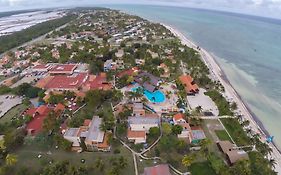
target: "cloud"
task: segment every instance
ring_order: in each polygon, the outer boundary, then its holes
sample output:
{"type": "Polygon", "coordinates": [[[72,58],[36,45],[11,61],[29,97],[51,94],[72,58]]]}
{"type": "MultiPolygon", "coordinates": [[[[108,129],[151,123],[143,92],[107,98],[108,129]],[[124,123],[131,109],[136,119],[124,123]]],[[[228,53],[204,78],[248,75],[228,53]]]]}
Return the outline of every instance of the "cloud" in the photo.
{"type": "Polygon", "coordinates": [[[281,18],[281,0],[139,0],[135,1],[129,0],[0,0],[0,11],[3,11],[19,9],[35,8],[44,7],[81,6],[85,5],[106,4],[116,3],[121,4],[119,3],[134,4],[159,4],[164,5],[183,6],[187,6],[201,8],[214,9],[219,10],[223,10],[235,12],[239,12],[264,16],[276,17],[281,18]]]}

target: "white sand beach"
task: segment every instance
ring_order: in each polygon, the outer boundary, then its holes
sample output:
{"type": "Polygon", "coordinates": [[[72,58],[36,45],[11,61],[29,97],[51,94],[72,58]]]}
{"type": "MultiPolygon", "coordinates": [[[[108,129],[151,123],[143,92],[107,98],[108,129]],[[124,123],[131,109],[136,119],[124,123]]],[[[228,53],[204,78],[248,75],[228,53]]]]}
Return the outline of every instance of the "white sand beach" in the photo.
{"type": "MultiPolygon", "coordinates": [[[[175,28],[171,26],[161,23],[164,26],[168,29],[176,36],[180,39],[181,39],[182,43],[196,50],[200,53],[203,60],[206,64],[210,70],[211,76],[214,80],[218,81],[222,82],[221,83],[225,88],[225,93],[223,94],[228,100],[236,102],[239,110],[238,109],[239,112],[244,118],[245,119],[250,121],[250,127],[253,131],[254,132],[260,134],[262,142],[266,142],[266,132],[262,130],[262,127],[258,125],[251,113],[238,94],[229,82],[224,74],[222,70],[212,55],[202,48],[200,46],[200,50],[197,49],[197,45],[195,44],[178,30],[175,28]]],[[[271,143],[269,144],[270,148],[271,146],[273,152],[270,156],[270,158],[277,160],[276,161],[275,171],[279,174],[281,174],[281,155],[279,151],[275,145],[271,143]]]]}

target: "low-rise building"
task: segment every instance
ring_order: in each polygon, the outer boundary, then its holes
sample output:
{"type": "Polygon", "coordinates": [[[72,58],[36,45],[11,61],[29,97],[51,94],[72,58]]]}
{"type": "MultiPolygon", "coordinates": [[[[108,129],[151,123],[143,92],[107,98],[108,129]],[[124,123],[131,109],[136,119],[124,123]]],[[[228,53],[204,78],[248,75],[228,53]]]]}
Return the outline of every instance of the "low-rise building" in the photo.
{"type": "Polygon", "coordinates": [[[160,164],[162,165],[157,165],[152,167],[148,167],[144,168],[144,174],[142,175],[171,175],[170,168],[169,170],[169,165],[167,164],[160,164]]]}
{"type": "Polygon", "coordinates": [[[69,75],[73,74],[74,70],[77,68],[77,64],[57,64],[59,65],[54,65],[49,71],[50,74],[53,75],[69,75]]]}
{"type": "Polygon", "coordinates": [[[86,120],[84,121],[84,125],[78,128],[69,128],[65,131],[64,136],[65,139],[71,142],[72,142],[73,150],[80,150],[81,148],[81,143],[84,143],[86,146],[88,151],[108,151],[110,150],[110,146],[108,143],[108,134],[100,129],[100,126],[102,122],[101,118],[97,116],[93,116],[92,120],[86,120]]]}
{"type": "Polygon", "coordinates": [[[24,112],[23,115],[25,117],[29,116],[32,117],[32,120],[27,124],[26,129],[29,135],[35,135],[41,132],[43,128],[43,123],[45,119],[48,115],[51,110],[48,106],[44,105],[42,105],[36,108],[31,108],[24,112]]]}
{"type": "Polygon", "coordinates": [[[194,82],[193,78],[189,75],[181,75],[179,78],[179,79],[184,87],[185,87],[185,90],[188,95],[193,95],[199,92],[199,88],[197,84],[194,82]]]}
{"type": "Polygon", "coordinates": [[[129,128],[133,131],[146,131],[144,132],[148,133],[150,128],[155,127],[159,127],[160,122],[159,119],[158,115],[157,117],[151,117],[139,116],[137,117],[129,117],[128,120],[129,128]]]}
{"type": "Polygon", "coordinates": [[[236,148],[236,146],[229,141],[221,141],[217,143],[217,144],[219,148],[227,157],[227,159],[229,164],[232,165],[236,162],[240,160],[247,159],[249,159],[248,155],[244,150],[236,148]]]}

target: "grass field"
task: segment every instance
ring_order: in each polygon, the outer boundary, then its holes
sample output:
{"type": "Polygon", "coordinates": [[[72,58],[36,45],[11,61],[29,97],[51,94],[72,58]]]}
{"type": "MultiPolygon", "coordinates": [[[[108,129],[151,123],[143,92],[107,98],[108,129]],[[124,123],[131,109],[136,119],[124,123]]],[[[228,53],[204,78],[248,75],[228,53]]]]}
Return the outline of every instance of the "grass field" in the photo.
{"type": "Polygon", "coordinates": [[[215,130],[215,132],[218,137],[221,141],[230,141],[231,143],[231,140],[226,131],[224,130],[215,130]]]}
{"type": "Polygon", "coordinates": [[[114,157],[118,158],[118,157],[122,156],[127,159],[128,167],[123,170],[121,170],[121,174],[134,174],[134,167],[132,154],[127,149],[121,146],[117,148],[121,149],[119,154],[115,154],[112,152],[84,152],[80,153],[72,152],[68,152],[61,150],[52,149],[48,150],[43,150],[34,146],[30,145],[26,145],[16,152],[16,155],[18,155],[18,162],[15,168],[20,169],[23,165],[32,170],[38,171],[48,165],[50,161],[53,162],[66,160],[76,166],[80,166],[84,165],[92,168],[92,174],[106,174],[110,167],[111,167],[110,163],[110,159],[114,157]],[[103,173],[99,172],[95,167],[95,162],[98,158],[102,159],[106,168],[105,168],[103,173]],[[81,159],[85,159],[85,164],[81,163],[81,159]],[[40,153],[42,156],[41,158],[37,158],[40,153]]]}
{"type": "Polygon", "coordinates": [[[247,135],[245,131],[244,131],[242,127],[236,119],[227,118],[225,119],[221,119],[222,122],[229,133],[234,140],[235,142],[238,146],[242,145],[246,145],[250,144],[250,139],[247,135]]]}
{"type": "Polygon", "coordinates": [[[190,166],[190,170],[192,175],[216,175],[215,171],[214,171],[209,162],[205,161],[207,162],[201,162],[195,163],[190,166]]]}
{"type": "Polygon", "coordinates": [[[25,111],[25,110],[29,107],[23,104],[19,104],[21,105],[18,105],[9,110],[4,116],[0,118],[0,123],[3,124],[7,122],[11,121],[11,119],[15,117],[19,117],[21,113],[25,111]]]}

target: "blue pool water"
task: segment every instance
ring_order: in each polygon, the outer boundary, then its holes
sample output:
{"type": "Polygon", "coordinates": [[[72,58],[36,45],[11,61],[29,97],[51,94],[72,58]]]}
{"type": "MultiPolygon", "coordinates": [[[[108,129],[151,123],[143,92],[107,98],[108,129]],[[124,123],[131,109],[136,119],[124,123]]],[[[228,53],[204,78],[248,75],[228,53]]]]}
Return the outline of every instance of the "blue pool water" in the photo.
{"type": "MultiPolygon", "coordinates": [[[[150,102],[155,103],[161,103],[165,101],[165,97],[164,93],[159,90],[152,92],[147,91],[149,90],[144,90],[144,95],[150,102]]],[[[131,91],[135,91],[139,88],[142,88],[140,87],[136,87],[131,89],[133,90],[131,91]]]]}

